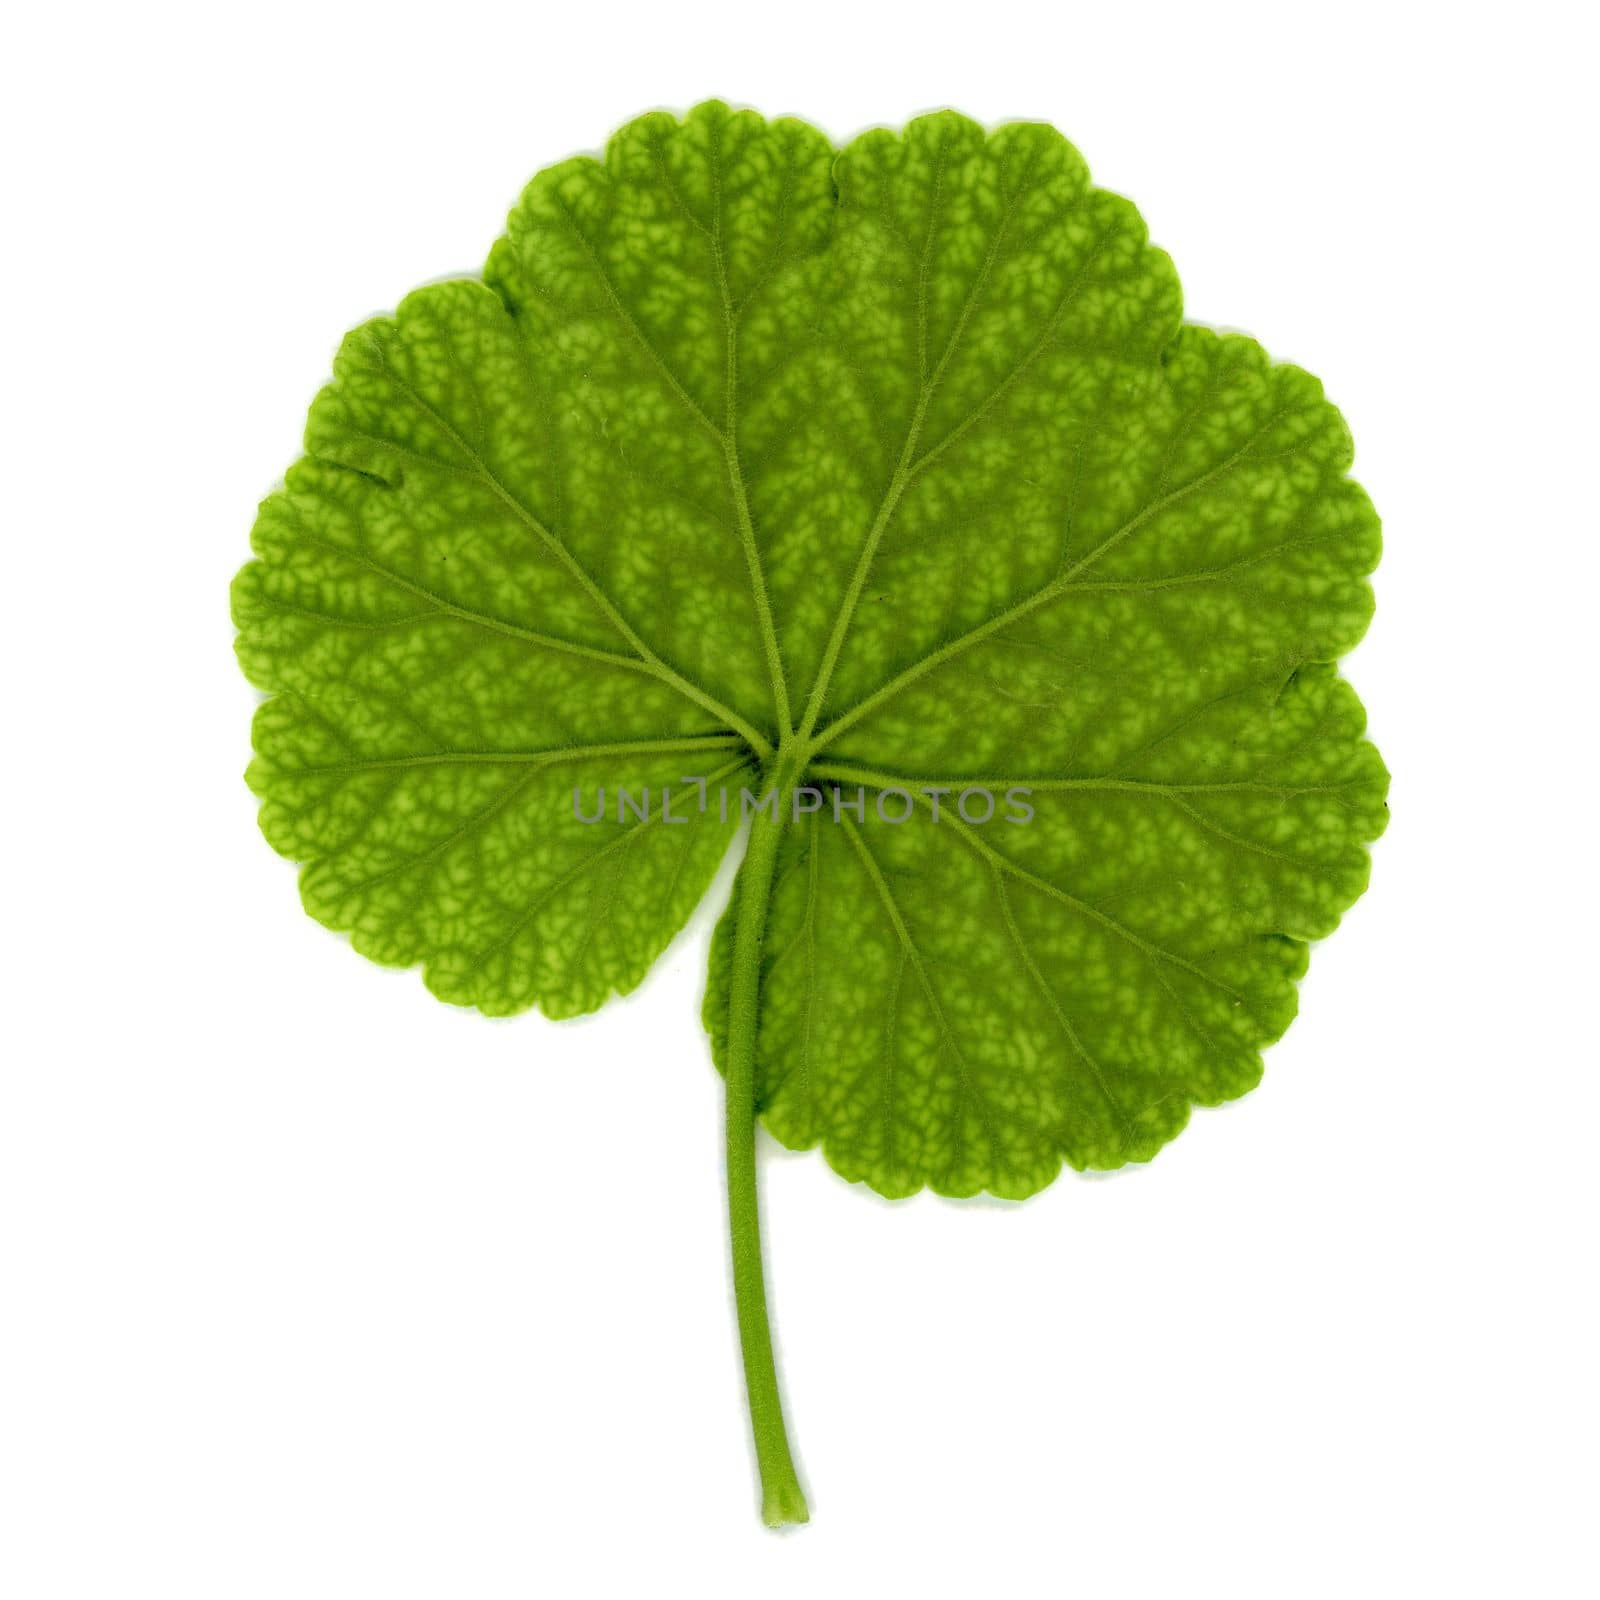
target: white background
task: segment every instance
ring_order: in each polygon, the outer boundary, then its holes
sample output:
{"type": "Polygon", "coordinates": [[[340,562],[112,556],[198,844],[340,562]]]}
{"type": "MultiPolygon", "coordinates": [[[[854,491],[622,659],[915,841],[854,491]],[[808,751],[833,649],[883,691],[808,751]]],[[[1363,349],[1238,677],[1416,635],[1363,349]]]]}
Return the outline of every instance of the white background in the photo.
{"type": "Polygon", "coordinates": [[[335,1600],[617,1595],[1592,1596],[1597,1592],[1595,867],[1595,127],[1575,11],[1560,7],[965,5],[345,6],[39,6],[6,25],[3,401],[6,1041],[0,1133],[0,1591],[11,1600],[335,1600]],[[879,1201],[764,1144],[769,1273],[812,1526],[779,1537],[758,1526],[723,1251],[718,1089],[696,1016],[714,896],[641,992],[581,1024],[493,1023],[434,1003],[414,975],[373,969],[305,917],[240,780],[254,695],[232,667],[225,587],[342,331],[423,281],[476,268],[525,178],[642,110],[712,94],[813,119],[837,138],[937,106],[1055,121],[1176,257],[1193,319],[1241,327],[1322,375],[1358,439],[1358,471],[1387,520],[1376,626],[1348,665],[1396,778],[1370,893],[1313,961],[1298,1022],[1245,1102],[1205,1114],[1150,1168],[1061,1183],[1025,1206],[879,1201]]]}

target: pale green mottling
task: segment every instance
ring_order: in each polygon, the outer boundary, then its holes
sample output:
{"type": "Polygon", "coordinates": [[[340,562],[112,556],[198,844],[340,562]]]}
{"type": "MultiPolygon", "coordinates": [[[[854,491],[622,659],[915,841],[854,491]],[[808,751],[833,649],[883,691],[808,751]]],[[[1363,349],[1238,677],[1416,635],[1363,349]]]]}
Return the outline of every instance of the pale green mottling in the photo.
{"type": "MultiPolygon", "coordinates": [[[[234,599],[244,668],[265,691],[250,775],[272,845],[300,863],[306,908],[377,961],[423,965],[436,994],[492,1012],[584,1012],[637,983],[703,893],[734,831],[711,811],[683,826],[575,822],[571,788],[666,786],[693,772],[753,785],[784,756],[816,783],[869,792],[865,821],[803,820],[782,839],[761,964],[756,1095],[771,1131],[884,1193],[1029,1194],[1059,1171],[1149,1158],[1202,1105],[1243,1094],[1293,1013],[1309,940],[1327,935],[1364,886],[1388,783],[1358,702],[1330,665],[1366,628],[1379,522],[1348,472],[1351,441],[1316,380],[1243,339],[1182,325],[1177,277],[1128,202],[1093,189],[1079,155],[1048,127],[1014,124],[991,134],[949,112],[833,150],[815,129],[714,105],[630,123],[600,161],[564,162],[531,182],[480,280],[435,284],[349,336],[307,425],[306,456],[263,508],[234,599]],[[875,819],[877,788],[1032,786],[1033,823],[875,819]]],[[[725,918],[714,945],[705,1016],[722,1059],[733,930],[725,918]]]]}

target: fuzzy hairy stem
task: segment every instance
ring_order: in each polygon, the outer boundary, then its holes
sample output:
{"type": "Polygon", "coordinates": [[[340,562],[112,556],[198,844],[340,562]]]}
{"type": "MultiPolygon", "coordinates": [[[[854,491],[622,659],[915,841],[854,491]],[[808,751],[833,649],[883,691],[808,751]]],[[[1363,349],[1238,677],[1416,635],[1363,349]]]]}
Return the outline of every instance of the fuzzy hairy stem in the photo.
{"type": "Polygon", "coordinates": [[[738,887],[730,990],[725,1112],[727,1195],[734,1290],[750,1417],[761,1483],[763,1520],[770,1526],[807,1522],[809,1511],[795,1471],[785,1427],[767,1310],[761,1247],[756,1162],[755,1052],[761,961],[770,894],[789,793],[788,783],[778,784],[775,815],[756,812],[738,887]]]}

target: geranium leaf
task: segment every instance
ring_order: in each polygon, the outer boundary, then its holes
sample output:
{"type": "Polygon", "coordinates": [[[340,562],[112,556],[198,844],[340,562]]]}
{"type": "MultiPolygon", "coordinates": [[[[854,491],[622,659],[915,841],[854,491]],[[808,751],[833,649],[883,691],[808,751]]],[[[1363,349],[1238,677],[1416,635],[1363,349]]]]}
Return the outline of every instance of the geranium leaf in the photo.
{"type": "Polygon", "coordinates": [[[1128,202],[1093,189],[1078,154],[1049,127],[1015,124],[991,133],[950,112],[861,137],[837,154],[814,129],[710,105],[629,124],[600,161],[567,161],[533,180],[479,280],[436,284],[348,337],[307,425],[307,456],[265,506],[235,596],[242,662],[264,690],[251,775],[271,843],[300,862],[306,908],[378,961],[422,965],[436,994],[492,1012],[588,1010],[637,983],[703,893],[751,798],[764,797],[713,952],[704,1014],[727,1085],[730,1209],[741,1332],[769,1521],[804,1518],[784,1435],[764,1310],[754,1192],[753,1119],[883,1193],[1032,1194],[1059,1171],[1149,1159],[1199,1105],[1243,1094],[1293,1014],[1309,941],[1327,934],[1367,883],[1368,845],[1384,827],[1387,775],[1334,663],[1368,624],[1379,522],[1349,470],[1351,441],[1315,379],[1240,338],[1182,325],[1177,277],[1128,202]]]}

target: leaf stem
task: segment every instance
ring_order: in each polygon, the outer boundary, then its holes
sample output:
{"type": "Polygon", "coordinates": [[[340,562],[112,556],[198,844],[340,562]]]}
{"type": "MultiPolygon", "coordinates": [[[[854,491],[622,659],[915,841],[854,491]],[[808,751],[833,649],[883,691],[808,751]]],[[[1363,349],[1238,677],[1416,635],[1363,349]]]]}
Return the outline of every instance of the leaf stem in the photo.
{"type": "Polygon", "coordinates": [[[755,1052],[762,953],[769,899],[791,783],[777,783],[775,814],[756,811],[738,890],[730,988],[725,1110],[727,1191],[733,1282],[751,1425],[762,1488],[762,1516],[768,1526],[807,1522],[809,1511],[795,1471],[785,1427],[767,1310],[761,1249],[756,1162],[755,1052]]]}

